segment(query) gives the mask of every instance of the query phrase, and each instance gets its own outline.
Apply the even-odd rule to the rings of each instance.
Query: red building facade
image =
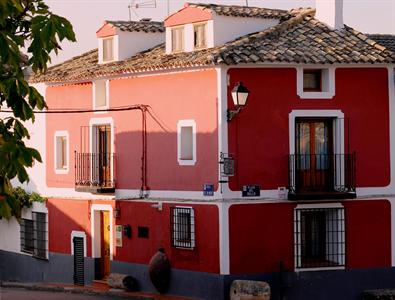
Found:
[[[341,29],[316,21],[312,9],[287,11],[231,6],[190,4],[166,19],[164,25],[156,22],[107,22],[98,32],[99,48],[50,69],[32,80],[47,83],[46,100],[49,108],[46,117],[46,180],[48,199],[49,263],[75,259],[77,251],[75,239],[80,237],[85,257],[84,274],[77,274],[71,265],[63,280],[69,282],[81,275],[83,284],[104,278],[111,272],[126,273],[136,277],[144,291],[154,290],[146,275],[149,262],[158,248],[163,248],[172,265],[172,276],[169,293],[208,299],[226,299],[232,279],[247,278],[269,281],[274,298],[317,299],[325,288],[327,298],[356,299],[363,289],[387,287],[393,275],[392,209],[393,173],[393,104],[395,95],[393,77],[393,53],[348,27]],[[235,88],[240,82],[249,91],[246,105],[235,107]],[[146,43],[149,50],[135,52],[128,40]],[[166,41],[165,46],[148,45],[161,36]],[[368,272],[376,272],[376,277],[367,283]]]

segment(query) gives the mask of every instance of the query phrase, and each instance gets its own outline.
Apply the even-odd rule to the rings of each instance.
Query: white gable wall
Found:
[[[131,32],[119,31],[118,38],[118,49],[117,53],[118,57],[117,57],[119,61],[129,58],[142,51],[147,50],[165,42],[165,34],[160,32],[156,33],[135,32]]]
[[[275,19],[249,18],[233,17],[229,17],[218,15],[214,15],[213,42],[215,46],[221,45],[225,43],[247,34],[258,32],[279,24],[279,20]]]
[[[129,58],[142,51],[147,50],[165,42],[165,34],[160,32],[156,33],[136,32],[129,32],[117,30],[118,33],[112,37],[114,40],[113,45],[114,61],[121,61]],[[99,58],[98,60],[99,64],[103,63],[103,39],[110,37],[106,37],[104,38],[98,38],[98,50]]]
[[[249,18],[225,17],[226,16],[215,15],[213,20],[206,21],[207,25],[206,31],[207,45],[208,48],[224,44],[225,43],[247,34],[262,31],[276,25],[280,22],[275,19]],[[184,26],[184,51],[187,52],[194,51],[194,23],[190,23],[174,27]],[[171,30],[173,27],[166,27],[166,53],[168,54],[172,53],[172,41]]]

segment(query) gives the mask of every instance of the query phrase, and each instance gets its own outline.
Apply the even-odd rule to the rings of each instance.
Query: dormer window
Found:
[[[322,71],[321,69],[317,69],[311,70],[308,69],[303,71],[303,91],[306,92],[321,92],[322,90]]]
[[[199,49],[207,47],[206,32],[206,23],[202,23],[204,24],[195,24],[194,27],[194,49]]]
[[[107,38],[103,39],[103,62],[107,62],[115,60],[114,59],[114,42],[112,36],[111,38]]]
[[[171,29],[172,45],[172,52],[179,52],[184,51],[184,27],[177,27]]]

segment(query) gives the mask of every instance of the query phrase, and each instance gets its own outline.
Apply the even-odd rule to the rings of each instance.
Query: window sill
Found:
[[[69,172],[68,168],[64,168],[66,169],[55,169],[55,174],[61,174],[65,175],[63,174],[68,174]]]
[[[178,159],[178,164],[182,166],[192,166],[196,164],[196,160],[186,160]]]
[[[303,91],[297,94],[302,99],[332,99],[335,95],[335,93],[333,92],[326,92],[308,91]]]
[[[195,250],[195,247],[193,246],[189,247],[181,246],[174,245],[173,248],[180,250],[187,250],[191,251]]]
[[[33,254],[35,253],[21,250],[21,254],[29,256],[33,258],[45,261],[49,261],[49,257],[40,257]]]
[[[319,271],[329,271],[334,270],[332,271],[341,270],[345,270],[345,266],[338,266],[336,267],[325,267],[307,268],[295,268],[295,272],[302,272]]]
[[[104,114],[108,113],[109,106],[107,105],[105,106],[93,107],[94,110],[104,110],[102,111],[95,111],[92,113],[97,114]]]

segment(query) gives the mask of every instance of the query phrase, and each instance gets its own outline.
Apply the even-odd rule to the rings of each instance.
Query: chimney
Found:
[[[343,13],[343,0],[316,0],[316,13],[315,17],[320,21],[326,24],[330,27],[337,30],[344,28]]]

